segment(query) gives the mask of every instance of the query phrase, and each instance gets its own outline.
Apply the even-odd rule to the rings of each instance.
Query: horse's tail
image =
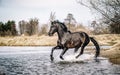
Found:
[[[90,37],[90,39],[93,43],[96,48],[96,52],[95,57],[98,57],[100,54],[100,47],[96,40],[92,37]]]

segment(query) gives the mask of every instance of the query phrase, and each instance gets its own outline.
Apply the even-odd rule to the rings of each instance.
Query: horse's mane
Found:
[[[61,22],[60,23],[57,19],[57,21],[54,21],[54,22],[59,24],[63,30],[67,32],[68,30],[65,24]]]

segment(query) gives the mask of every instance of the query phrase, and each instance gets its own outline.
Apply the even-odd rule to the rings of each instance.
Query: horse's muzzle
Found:
[[[53,36],[53,34],[52,33],[48,33],[49,36]]]

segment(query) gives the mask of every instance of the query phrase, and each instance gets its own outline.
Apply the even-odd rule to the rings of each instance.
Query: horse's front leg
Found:
[[[63,50],[61,54],[60,53],[60,57],[63,61],[64,60],[63,56],[68,49],[69,48],[63,48]]]
[[[50,56],[51,61],[53,61],[54,60],[53,53],[55,49],[61,49],[61,47],[60,46],[56,46],[52,48]]]

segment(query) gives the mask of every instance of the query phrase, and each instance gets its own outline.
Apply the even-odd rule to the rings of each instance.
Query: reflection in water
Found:
[[[73,50],[69,50],[65,55],[64,57],[65,59],[64,61],[60,60],[58,55],[59,55],[61,51],[59,50],[54,52],[55,61],[51,63],[50,59],[49,58],[50,51],[52,47],[0,47],[0,73],[5,73],[7,75],[120,75],[120,65],[114,65],[112,64],[105,58],[100,57],[100,62],[95,62],[93,59],[93,55],[91,54],[86,54],[86,53],[83,55],[78,59],[74,59],[75,53],[74,55]]]

